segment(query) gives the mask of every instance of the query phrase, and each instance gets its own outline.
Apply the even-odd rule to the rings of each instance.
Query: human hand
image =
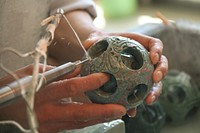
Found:
[[[161,93],[162,89],[162,85],[161,81],[166,74],[168,69],[168,63],[167,58],[163,55],[162,54],[163,49],[163,45],[161,41],[158,39],[152,37],[134,33],[111,33],[107,34],[102,32],[95,32],[90,35],[90,36],[85,42],[84,44],[86,48],[88,48],[95,43],[95,42],[108,36],[121,36],[129,38],[139,42],[141,44],[150,52],[150,58],[152,62],[153,65],[155,65],[155,69],[153,73],[153,78],[154,84],[150,92],[146,98],[145,101],[147,104],[151,104],[154,103]],[[136,112],[136,109],[132,109],[127,112],[129,116],[135,116]]]
[[[27,66],[26,66],[13,72],[13,74],[15,74],[18,78],[22,78],[29,75],[32,75],[33,71],[33,65],[29,65]],[[5,76],[1,78],[0,79],[0,87],[1,87],[16,80],[13,76],[9,75],[8,75],[6,76]],[[47,71],[55,67],[48,65],[46,67],[45,65],[45,70]],[[41,64],[40,63],[39,70],[40,73],[43,72],[43,65]]]
[[[47,85],[42,89],[36,93],[35,106],[35,110],[39,123],[39,131],[42,132],[54,133],[65,129],[75,129],[80,128],[91,125],[104,122],[109,121],[120,118],[125,115],[126,111],[124,107],[120,105],[114,104],[109,104],[103,105],[99,104],[76,102],[75,102],[70,99],[81,94],[82,96],[84,92],[98,88],[110,79],[107,74],[101,73],[96,73],[83,77],[77,77],[73,78],[68,76],[69,79],[60,80]],[[17,121],[25,127],[28,128],[26,116],[26,112],[24,100],[20,99],[20,100],[12,104],[2,108],[0,108],[1,113],[0,114],[0,120],[7,120],[9,119]],[[32,73],[32,66],[29,66],[17,71],[17,74],[23,76],[21,77],[28,75]],[[54,67],[48,66],[46,68],[50,69]],[[39,69],[41,73],[43,69]],[[65,100],[61,99],[65,98]],[[39,67],[42,68],[42,66]]]

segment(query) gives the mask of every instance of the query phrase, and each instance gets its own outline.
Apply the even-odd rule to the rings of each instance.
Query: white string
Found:
[[[83,50],[86,56],[86,58],[89,58],[90,60],[90,57],[83,45],[82,42],[81,42],[79,37],[74,29],[69,21],[66,16],[62,13],[62,15],[70,27],[73,32],[75,36],[78,41],[79,44]]]

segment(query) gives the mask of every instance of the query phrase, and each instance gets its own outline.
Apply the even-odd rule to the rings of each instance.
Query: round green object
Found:
[[[154,67],[151,62],[148,51],[139,43],[135,41],[128,38],[116,36],[112,36],[101,40],[93,45],[88,49],[88,53],[92,60],[84,64],[81,71],[82,76],[88,75],[92,73],[102,72],[106,73],[110,75],[110,80],[105,84],[101,87],[93,91],[86,92],[88,96],[94,103],[117,103],[125,106],[127,110],[131,108],[135,107],[141,104],[146,97],[152,87],[153,83],[152,74],[154,70]]]
[[[177,70],[170,70],[163,80],[163,89],[162,93],[159,98],[159,100],[165,111],[168,119],[167,120],[175,124],[179,124],[183,122],[189,117],[192,115],[194,115],[200,105],[200,91],[199,89],[190,75],[184,72],[181,72]]]
[[[166,115],[163,108],[162,107],[159,102],[157,102],[152,105],[141,105],[137,108],[137,112],[136,116],[132,118],[127,115],[126,115],[121,119],[125,121],[125,125],[126,133],[159,133],[162,127],[164,126],[165,122],[165,115]]]

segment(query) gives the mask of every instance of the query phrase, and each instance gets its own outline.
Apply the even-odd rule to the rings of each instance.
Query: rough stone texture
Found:
[[[123,37],[118,37],[114,36],[112,37],[108,37],[98,42],[89,48],[88,52],[92,59],[90,62],[84,64],[82,68],[81,74],[84,76],[92,73],[99,72],[104,72],[110,74],[110,80],[104,85],[97,90],[88,92],[87,94],[92,101],[98,103],[118,103],[124,105],[128,109],[135,107],[141,104],[146,97],[151,88],[153,84],[152,74],[154,69],[153,65],[150,60],[148,51],[140,44],[133,40]]]
[[[174,124],[180,124],[187,120],[187,119],[195,114],[198,108],[199,106],[200,108],[200,92],[197,86],[188,74],[184,72],[180,72],[176,70],[170,71],[169,71],[165,78],[163,80],[163,90],[161,96],[159,97],[159,101],[163,107],[165,111],[169,121]]]

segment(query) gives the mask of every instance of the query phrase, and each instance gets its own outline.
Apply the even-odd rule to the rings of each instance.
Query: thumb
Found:
[[[96,32],[91,33],[88,38],[89,39],[86,39],[84,43],[84,47],[87,49],[92,45],[99,40],[104,38],[108,36],[108,34],[104,32],[98,31],[94,31]]]
[[[93,36],[85,40],[84,45],[85,48],[87,49],[91,46],[96,42],[99,40],[100,40],[101,37]]]

